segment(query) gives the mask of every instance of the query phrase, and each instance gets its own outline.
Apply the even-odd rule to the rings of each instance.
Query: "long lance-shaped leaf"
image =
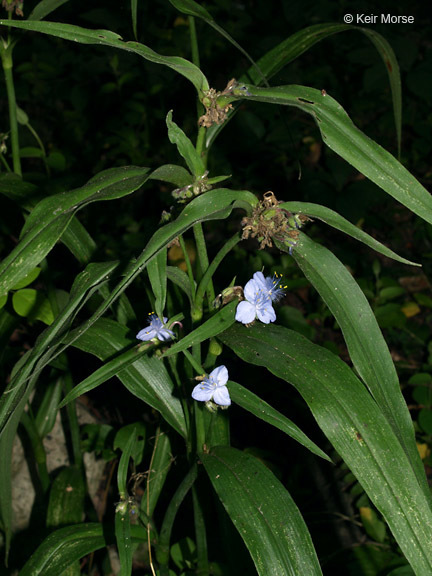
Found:
[[[309,532],[299,511],[287,490],[264,464],[252,456],[228,446],[218,446],[200,456],[212,484],[227,512],[244,541],[250,553],[260,576],[279,576],[283,575],[298,576],[322,574]]]
[[[313,218],[317,218],[336,229],[345,233],[387,257],[408,265],[421,266],[421,265],[410,261],[400,256],[368,234],[341,216],[336,212],[326,207],[317,204],[304,202],[291,201],[279,204],[279,208],[288,210],[294,213],[301,213]]]
[[[109,527],[96,523],[84,523],[59,529],[49,535],[42,543],[26,563],[20,572],[20,576],[57,576],[65,570],[76,561],[93,552],[115,542],[115,538]],[[147,542],[147,531],[141,526],[131,525],[132,542],[137,544]]]
[[[167,293],[167,249],[165,248],[159,252],[157,256],[149,264],[147,269],[153,293],[155,297],[155,303],[154,305],[155,311],[160,320],[163,322],[163,314],[165,306]]]
[[[245,89],[238,90],[238,97],[242,99],[296,107],[311,115],[316,121],[323,139],[327,146],[338,154],[359,171],[393,197],[426,221],[432,224],[432,196],[400,162],[378,144],[369,138],[355,126],[342,106],[330,96],[318,90],[302,86],[283,86],[271,88],[257,88],[253,86],[245,85]]]
[[[229,391],[232,401],[262,420],[274,426],[288,435],[315,454],[331,462],[330,458],[312,441],[289,419],[260,398],[255,394],[246,388],[237,383],[230,380],[228,384]]]
[[[62,345],[58,344],[55,350],[51,348],[38,363],[39,370],[66,349],[85,333],[103,314],[145,268],[148,263],[168,244],[178,236],[190,228],[196,223],[217,219],[223,219],[229,216],[234,208],[242,208],[248,212],[257,202],[256,198],[250,191],[235,191],[224,189],[215,189],[195,199],[186,207],[175,221],[159,229],[153,236],[139,257],[125,273],[121,281],[112,290],[110,294],[91,317],[62,340]],[[0,431],[7,415],[3,409],[0,398]],[[20,387],[31,374],[31,369],[24,375],[20,375]]]
[[[398,146],[400,153],[402,104],[400,72],[398,62],[391,46],[384,37],[373,30],[340,23],[324,23],[308,27],[294,34],[279,44],[258,60],[258,66],[265,74],[268,79],[279,72],[282,68],[308,50],[318,42],[340,32],[347,31],[357,31],[367,36],[376,48],[384,63],[388,76],[392,94],[396,130]],[[247,73],[254,83],[261,82],[261,78],[252,66]]]
[[[153,350],[155,346],[151,341],[143,346],[137,345],[112,359],[106,362],[103,366],[96,370],[72,389],[63,400],[58,407],[61,408],[84,394],[86,394],[118,374],[118,373],[136,362],[140,358],[142,354],[146,354]],[[96,336],[101,337],[95,328]]]
[[[33,210],[38,201],[43,200],[39,196],[41,193],[35,185],[23,181],[18,175],[11,173],[7,173],[0,176],[0,193],[5,195],[16,203],[24,210],[30,212]],[[61,240],[77,259],[80,264],[87,264],[91,259],[92,255],[96,249],[96,243],[78,219],[74,217],[62,235]]]
[[[402,103],[400,74],[397,60],[393,50],[385,38],[373,30],[367,28],[357,27],[339,23],[325,23],[311,26],[297,32],[283,41],[260,58],[257,63],[260,72],[268,79],[272,77],[284,67],[309,49],[318,42],[336,33],[349,30],[356,30],[366,35],[376,47],[385,65],[389,78],[392,96],[399,155],[400,156]],[[262,83],[261,75],[252,65],[247,72],[239,78],[239,82],[252,82],[257,85]],[[211,144],[225,124],[212,126],[207,132],[207,147]],[[235,113],[236,108],[228,113],[229,118]]]
[[[182,436],[186,437],[186,429],[183,411],[179,398],[174,395],[174,385],[162,361],[155,357],[149,357],[145,355],[137,355],[135,350],[124,353],[129,361],[131,353],[136,358],[133,363],[125,368],[121,366],[122,356],[111,362],[120,364],[119,370],[116,374],[124,386],[135,396],[161,413],[165,420]],[[114,355],[130,346],[131,340],[130,331],[125,327],[112,320],[102,318],[92,326],[74,342],[74,346],[85,352],[92,354],[105,361]],[[107,368],[103,366],[102,371]],[[88,380],[92,379],[91,375]]]
[[[67,332],[75,316],[101,284],[107,281],[110,274],[117,266],[116,262],[96,264],[89,264],[84,271],[80,273],[73,285],[68,303],[50,326],[45,329],[35,342],[34,348],[23,357],[14,369],[11,380],[0,398],[0,433],[10,416],[14,411],[17,404],[25,392],[29,379],[43,368],[55,354],[55,350],[59,347],[62,336]]]
[[[219,337],[241,358],[249,363],[265,367],[276,376],[294,385],[304,398],[322,430],[357,478],[368,495],[383,515],[403,552],[418,576],[426,576],[432,573],[432,550],[430,545],[432,529],[432,513],[430,507],[430,497],[423,492],[410,462],[382,411],[364,386],[345,363],[329,351],[312,343],[304,337],[284,327],[271,325],[256,325],[249,329],[236,324]]]
[[[28,17],[28,20],[38,21],[44,19],[48,15],[59,7],[67,2],[69,0],[41,0],[34,8]]]
[[[148,168],[124,167],[106,170],[93,178],[84,186],[73,191],[63,192],[47,198],[38,203],[26,221],[22,231],[22,237],[19,243],[15,248],[0,264],[0,294],[5,293],[11,288],[31,270],[40,263],[60,238],[68,226],[77,211],[92,202],[117,199],[132,193],[140,187],[148,179]]]
[[[358,373],[369,389],[400,441],[416,473],[420,485],[427,495],[430,491],[425,481],[424,470],[415,442],[414,429],[409,412],[400,389],[398,378],[390,353],[372,310],[363,292],[345,266],[326,248],[315,243],[304,234],[301,234],[299,243],[295,250],[295,259],[305,275],[318,291],[337,321],[342,331],[352,361]]]
[[[165,352],[163,356],[169,356],[176,354],[204,341],[216,336],[225,330],[235,322],[235,310],[238,302],[231,302],[196,329],[183,338],[178,342],[174,344]]]
[[[258,65],[244,48],[223,28],[218,24],[215,21],[211,14],[202,6],[193,0],[170,0],[172,5],[181,12],[197,18],[200,18],[220,34],[242,53],[251,63],[254,70],[260,81],[267,85],[266,78],[264,74],[261,71]]]
[[[123,279],[112,290],[109,298],[106,298],[89,320],[73,331],[64,341],[62,351],[70,345],[95,323],[113,303],[145,268],[150,261],[166,246],[176,238],[197,223],[218,219],[228,218],[234,208],[241,208],[249,212],[258,202],[255,196],[250,191],[235,191],[221,188],[210,191],[194,199],[191,203],[187,205],[175,221],[162,227],[154,234],[141,254],[125,273]]]
[[[68,24],[52,22],[18,21],[16,20],[0,20],[0,25],[8,26],[41,33],[82,44],[89,44],[104,45],[134,53],[156,64],[167,66],[190,80],[199,93],[209,89],[208,81],[199,68],[189,61],[177,56],[164,56],[157,53],[150,48],[140,43],[131,41],[127,42],[123,41],[120,35],[108,30],[92,30]]]

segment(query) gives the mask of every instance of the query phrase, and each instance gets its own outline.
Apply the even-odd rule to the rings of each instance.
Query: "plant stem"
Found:
[[[241,237],[239,233],[236,233],[233,237],[226,242],[217,254],[210,265],[208,267],[199,284],[196,292],[192,315],[194,320],[202,318],[203,310],[203,301],[205,292],[210,281],[213,275],[225,256],[229,253],[234,246],[241,241]]]
[[[43,493],[47,493],[50,486],[50,481],[46,463],[46,454],[44,446],[33,419],[26,411],[23,411],[21,418],[21,423],[26,431],[32,446],[33,451],[38,468],[39,477]]]
[[[208,257],[206,244],[202,226],[201,223],[196,223],[193,227],[194,234],[197,248],[199,269],[201,275],[200,279],[203,277],[209,266],[209,262]],[[210,304],[215,298],[214,288],[212,280],[210,279],[206,290],[207,297]]]
[[[20,176],[22,175],[19,151],[19,138],[18,133],[17,110],[12,69],[13,65],[12,52],[13,46],[9,41],[6,48],[2,48],[1,52],[2,64],[4,72],[7,93],[8,101],[10,128],[13,165],[13,172]]]
[[[160,576],[169,576],[169,571],[168,565],[169,563],[169,554],[171,533],[174,521],[179,508],[185,497],[197,478],[197,466],[195,462],[177,489],[168,507],[163,521],[156,552],[157,559],[159,563],[160,572]]]
[[[192,62],[198,67],[200,67],[200,62],[198,44],[196,30],[195,19],[193,16],[189,16],[188,18],[190,34],[191,47],[192,57]]]
[[[179,241],[181,249],[182,249],[186,265],[187,271],[188,276],[191,288],[191,292],[194,296],[196,287],[195,286],[195,281],[193,273],[192,267],[186,245],[182,235],[179,236]]]
[[[81,446],[79,426],[76,410],[76,399],[66,405],[66,408],[69,426],[70,436],[74,461],[74,465],[81,470],[83,466],[83,460],[81,450]],[[66,396],[73,388],[73,381],[70,372],[68,371],[64,374],[63,378],[65,394]]]
[[[195,533],[195,537],[197,548],[197,569],[196,574],[202,576],[209,574],[208,556],[208,552],[205,521],[199,497],[198,497],[196,484],[192,488],[192,492],[194,515]]]

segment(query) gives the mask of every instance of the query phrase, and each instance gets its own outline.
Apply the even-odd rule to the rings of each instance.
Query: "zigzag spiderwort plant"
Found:
[[[16,365],[0,399],[0,512],[6,554],[13,548],[11,498],[11,444],[21,421],[38,456],[38,474],[45,496],[49,493],[47,524],[51,532],[21,567],[20,576],[54,575],[68,568],[82,574],[78,560],[116,541],[121,576],[132,574],[134,551],[143,543],[147,543],[146,572],[168,576],[174,564],[173,527],[179,508],[188,507],[187,493],[192,492],[196,555],[189,563],[198,574],[234,574],[232,558],[216,555],[209,544],[216,515],[207,509],[209,487],[237,528],[259,575],[320,575],[322,571],[307,525],[282,481],[256,456],[230,446],[229,417],[236,405],[291,436],[316,456],[331,460],[298,426],[255,394],[235,359],[267,371],[269,387],[278,380],[293,385],[300,393],[324,434],[356,477],[402,552],[398,561],[409,563],[415,575],[428,576],[432,573],[432,517],[430,493],[415,442],[414,431],[390,354],[366,297],[344,265],[325,247],[314,242],[299,228],[312,218],[321,220],[401,263],[411,264],[328,208],[308,203],[279,201],[271,191],[260,200],[250,191],[214,187],[227,177],[212,175],[207,165],[210,148],[232,114],[241,113],[236,103],[256,101],[298,108],[315,119],[326,144],[364,175],[425,220],[432,223],[432,201],[426,190],[397,160],[358,130],[338,103],[322,91],[300,86],[269,87],[268,79],[298,54],[299,41],[305,50],[319,39],[349,28],[339,24],[322,24],[300,32],[262,57],[238,82],[232,79],[221,93],[211,88],[199,65],[195,19],[201,19],[236,44],[203,7],[190,0],[172,0],[172,4],[189,18],[193,60],[161,55],[138,41],[126,42],[115,32],[42,21],[58,4],[41,2],[28,20],[3,19],[0,49],[8,92],[13,172],[2,150],[6,194],[29,213],[18,243],[0,265],[0,289],[5,300],[53,250],[60,239],[85,267],[70,288],[68,301],[59,305],[52,292],[53,318]],[[99,44],[131,52],[183,75],[196,88],[199,100],[198,135],[195,146],[173,119],[173,112],[167,114],[168,135],[188,167],[167,164],[152,171],[137,166],[107,169],[76,190],[47,196],[35,203],[21,201],[27,184],[21,173],[17,110],[11,69],[15,29],[31,30],[83,44]],[[116,375],[124,388],[160,415],[160,426],[152,429],[152,442],[144,449],[143,421],[121,429],[112,447],[120,451],[113,536],[109,529],[110,513],[97,521],[83,522],[85,482],[74,399],[107,381]],[[342,331],[354,370],[334,354],[277,322],[274,304],[282,305],[287,284],[256,269],[243,288],[233,282],[216,297],[215,287],[221,288],[222,263],[227,261],[240,241],[255,238],[261,250],[275,247],[291,256],[327,305]],[[149,179],[171,183],[175,204],[134,261],[119,269],[117,262],[92,262],[92,239],[75,215],[93,201],[115,201],[140,189]],[[62,390],[50,384],[44,393],[45,377],[54,375],[64,383],[65,398],[74,454],[73,464],[52,481],[44,463],[43,438],[49,431],[43,424],[46,413],[55,419]],[[125,290],[140,280],[146,285],[154,312],[136,337],[146,343],[131,347],[135,312]],[[206,223],[212,220],[222,225],[235,209],[243,210],[242,227],[212,255],[207,246]],[[75,385],[68,362],[69,347],[98,356],[103,365]],[[387,62],[399,130],[398,64],[388,43],[372,30],[364,31]],[[184,270],[167,264],[170,247],[176,239],[182,249]],[[138,469],[145,472],[146,486],[136,519],[135,487]],[[171,466],[174,445],[182,462],[182,479]],[[193,231],[194,251],[190,250],[184,235]],[[35,389],[43,398],[38,410],[32,398]],[[132,3],[133,25],[136,37],[137,23],[136,3]],[[181,322],[177,339],[171,328]],[[243,381],[229,381],[229,372]]]

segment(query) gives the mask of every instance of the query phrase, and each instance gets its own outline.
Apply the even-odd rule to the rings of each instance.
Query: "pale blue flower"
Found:
[[[244,292],[245,300],[239,303],[237,307],[235,319],[244,324],[248,324],[252,322],[257,318],[262,322],[266,324],[276,321],[276,316],[268,290],[264,288],[261,284],[254,279],[252,279],[245,285]]]
[[[212,401],[221,406],[229,406],[231,402],[228,389],[226,385],[228,378],[228,369],[223,365],[216,368],[197,385],[195,387],[192,392],[192,398],[198,401],[208,402]]]
[[[167,341],[175,337],[174,332],[166,328],[165,325],[168,320],[166,317],[163,317],[163,322],[153,313],[149,315],[149,326],[143,329],[137,334],[136,338],[143,341],[149,341],[155,338],[161,341]]]
[[[267,292],[272,301],[277,302],[282,299],[285,294],[285,290],[286,286],[282,286],[281,281],[281,275],[274,273],[273,277],[267,276],[265,278],[262,272],[257,272],[253,274],[253,278],[262,288],[266,292]]]

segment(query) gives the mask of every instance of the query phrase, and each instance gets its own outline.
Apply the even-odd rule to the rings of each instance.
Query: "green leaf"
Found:
[[[421,265],[410,261],[400,256],[379,242],[361,229],[344,218],[337,213],[327,207],[311,203],[299,202],[285,202],[279,205],[280,208],[288,210],[294,213],[299,213],[304,214],[313,218],[317,218],[336,229],[341,231],[356,239],[378,252],[386,256],[402,263],[417,266]]]
[[[271,88],[258,88],[247,85],[247,93],[242,90],[239,98],[249,100],[296,107],[311,115],[315,120],[320,130],[324,142],[333,150],[359,171],[393,197],[426,221],[432,224],[432,198],[428,191],[388,152],[375,142],[369,138],[356,127],[340,104],[329,95],[324,95],[318,90],[302,86],[283,86]]]
[[[342,331],[352,361],[356,370],[369,389],[400,441],[416,473],[421,487],[429,495],[429,490],[424,478],[424,469],[415,442],[414,431],[410,415],[400,389],[398,378],[390,353],[366,297],[346,267],[330,252],[326,248],[315,243],[305,235],[300,232],[300,239],[292,254],[306,277],[315,287],[332,313]]]
[[[171,68],[191,81],[199,93],[209,89],[207,80],[199,68],[190,62],[182,58],[174,56],[164,56],[157,53],[148,47],[138,42],[124,42],[118,34],[108,30],[89,30],[81,27],[68,24],[52,22],[43,22],[8,20],[0,20],[0,25],[8,26],[38,32],[82,44],[93,44],[109,46],[134,53],[156,64],[163,65]]]
[[[47,511],[47,527],[55,527],[80,523],[82,519],[84,511],[84,501],[86,493],[86,489],[82,471],[75,467],[68,467],[62,469],[52,484]]]
[[[376,513],[372,508],[368,507],[360,507],[359,510],[361,520],[367,534],[373,539],[381,543],[385,540],[387,536],[387,532],[385,523],[381,521],[378,517]]]
[[[67,2],[69,0],[41,0],[35,7],[32,11],[28,17],[28,21],[38,21],[44,19],[48,15],[59,7]]]
[[[41,271],[41,267],[37,267],[32,270],[23,278],[16,284],[12,287],[12,290],[18,290],[27,286],[30,285],[33,281],[37,279]]]
[[[243,208],[248,214],[258,201],[251,192],[230,190],[221,188],[208,191],[204,194],[197,197],[186,206],[176,220],[158,229],[152,237],[137,260],[131,263],[130,267],[126,270],[122,279],[111,291],[110,296],[105,299],[90,319],[85,322],[78,328],[70,333],[68,337],[64,339],[63,351],[92,326],[127,288],[157,254],[174,239],[197,223],[213,220],[227,218],[234,208]]]
[[[87,523],[67,527],[57,530],[49,535],[42,543],[20,571],[20,576],[57,576],[74,562],[95,551],[113,543],[114,538],[107,527],[97,523]],[[140,526],[131,526],[132,542],[139,543],[147,541],[147,531]]]
[[[116,510],[115,519],[115,529],[117,546],[119,555],[120,569],[119,576],[132,576],[132,557],[134,550],[132,545],[131,534],[130,504],[129,501],[118,503]]]
[[[262,81],[267,84],[266,79],[259,67],[245,49],[225,30],[217,24],[209,12],[199,4],[193,0],[170,0],[170,3],[181,12],[189,15],[190,16],[199,18],[203,20],[227,40],[235,47],[250,61],[255,72]]]
[[[228,446],[216,446],[208,454],[203,453],[200,457],[212,484],[227,512],[243,539],[251,555],[259,576],[279,576],[283,574],[302,575],[318,575],[322,574],[309,533],[302,517],[292,498],[284,487],[264,464],[252,456]]]
[[[357,478],[372,501],[384,517],[403,552],[415,571],[420,575],[430,574],[432,569],[432,552],[430,546],[430,536],[432,528],[432,515],[430,505],[430,496],[425,495],[408,458],[379,406],[348,366],[332,353],[312,343],[297,333],[280,326],[259,324],[249,328],[236,324],[219,337],[242,359],[254,365],[264,366],[277,377],[293,384],[304,398],[322,430]]]
[[[0,309],[1,309],[5,306],[7,302],[8,296],[9,295],[5,294],[1,296],[0,297]]]
[[[36,428],[40,438],[44,438],[48,434],[49,434],[54,427],[58,411],[58,406],[62,392],[62,380],[58,379],[57,381],[52,381],[47,384],[44,390],[42,400],[38,409],[35,421]]]
[[[106,282],[117,263],[108,262],[99,264],[90,264],[76,279],[71,291],[69,302],[56,318],[53,323],[40,334],[35,343],[34,348],[20,360],[14,368],[11,379],[0,398],[0,433],[15,410],[29,385],[30,379],[38,375],[41,370],[47,365],[60,345],[62,336],[68,329],[75,316],[86,302],[97,289],[101,283]]]
[[[258,60],[258,65],[269,79],[289,63],[305,52],[318,42],[339,32],[355,30],[365,34],[374,45],[384,62],[389,79],[392,95],[398,146],[400,152],[401,130],[401,85],[399,67],[396,57],[392,48],[385,38],[370,28],[358,27],[350,25],[337,23],[324,23],[311,26],[299,31],[282,42]],[[250,68],[249,75],[256,83],[261,80],[253,68]]]
[[[171,346],[163,355],[163,357],[171,356],[213,337],[216,336],[225,330],[235,322],[235,310],[238,304],[238,301],[234,301],[225,306],[208,320],[179,341]]]
[[[135,448],[135,446],[137,431],[135,426],[131,426],[133,427],[127,431],[129,436],[121,456],[118,468],[117,481],[119,493],[121,500],[123,500],[128,497],[127,486],[127,479],[129,464],[130,459]]]
[[[366,35],[375,46],[384,62],[389,78],[392,95],[399,156],[400,156],[402,103],[400,74],[397,59],[389,43],[378,33],[368,28],[336,23],[325,23],[311,26],[297,32],[283,41],[260,58],[257,63],[259,73],[254,66],[249,68],[248,72],[240,77],[239,82],[250,82],[250,78],[256,84],[262,84],[262,73],[268,80],[289,63],[294,60],[318,42],[336,33],[351,30],[356,30]],[[209,129],[207,136],[207,145],[210,146],[224,125],[215,125]],[[237,110],[233,110],[229,114],[230,118]]]
[[[121,370],[117,375],[125,387],[134,395],[160,412],[167,422],[182,436],[186,436],[185,422],[182,407],[179,399],[174,394],[173,384],[163,363],[158,358],[142,355],[133,364]],[[92,354],[104,361],[131,345],[131,338],[130,331],[123,326],[111,320],[102,318],[92,326],[78,339],[74,342],[74,346],[84,351]]]
[[[138,466],[142,461],[145,444],[146,434],[146,428],[144,422],[134,422],[134,423],[124,426],[118,431],[114,439],[113,448],[115,450],[119,449],[126,453],[126,448],[132,433],[136,433],[136,437],[134,445],[130,455],[133,459],[136,467]]]
[[[193,301],[193,296],[190,281],[188,276],[186,272],[175,266],[167,266],[166,271],[168,281],[169,280],[178,286],[184,291],[188,298],[191,305]]]
[[[80,264],[84,265],[88,264],[96,250],[97,246],[96,243],[86,229],[76,217],[74,217],[67,228],[64,232],[61,238],[62,241],[65,245],[75,257]]]
[[[179,188],[184,187],[193,183],[193,177],[184,167],[170,164],[161,166],[155,170],[150,174],[149,179],[159,180],[173,184]]]
[[[167,113],[166,121],[168,128],[168,134],[170,142],[176,145],[179,153],[184,159],[189,169],[197,179],[203,176],[205,172],[204,162],[198,153],[190,140],[181,129],[172,119],[172,110]]]
[[[167,285],[167,274],[166,270],[167,266],[167,250],[166,247],[157,254],[157,255],[148,265],[147,269],[153,293],[155,296],[155,311],[159,319],[163,322],[165,303],[166,305]]]
[[[239,384],[230,380],[228,384],[229,391],[232,401],[240,406],[260,419],[274,426],[294,439],[313,453],[330,462],[331,459],[292,422],[292,421],[276,410],[252,392]]]
[[[54,315],[49,300],[45,297],[43,293],[34,289],[25,288],[13,293],[12,300],[13,307],[17,314],[24,317],[29,318],[29,320],[40,320],[49,326],[54,321]]]
[[[154,348],[153,343],[148,343],[142,348],[138,345],[131,348],[107,362],[78,384],[70,391],[60,404],[59,408],[61,408],[97,387],[113,377],[118,375],[120,372],[136,362],[142,354],[146,354]],[[75,343],[78,347],[79,341]]]
[[[0,264],[0,294],[5,293],[20,280],[28,274],[50,251],[66,229],[77,211],[92,202],[104,200],[113,200],[132,193],[140,187],[148,178],[148,169],[129,167],[108,169],[93,178],[84,186],[78,189],[54,195],[47,198],[38,203],[28,218],[22,230],[22,237],[19,243],[15,248]]]
[[[171,451],[171,443],[168,434],[159,430],[155,437],[153,452],[149,473],[149,490],[147,495],[147,488],[141,500],[141,509],[146,515],[149,520],[152,517],[163,488],[165,483],[166,478],[173,462],[173,457]]]

